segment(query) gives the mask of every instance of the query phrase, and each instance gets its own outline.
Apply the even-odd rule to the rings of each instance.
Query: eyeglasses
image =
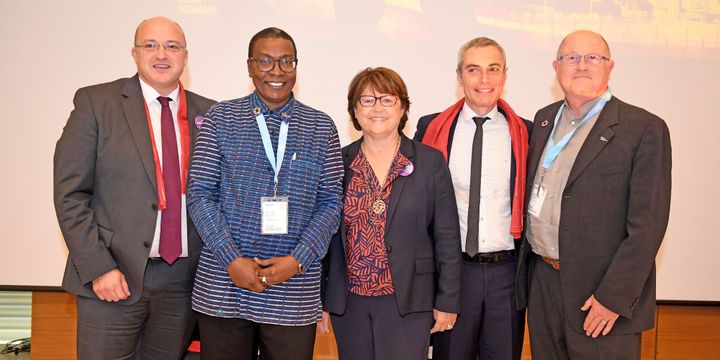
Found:
[[[580,55],[576,53],[572,53],[565,55],[559,55],[557,58],[558,61],[562,61],[564,64],[571,65],[575,65],[579,63],[583,57],[586,64],[594,65],[598,65],[601,61],[606,60],[610,60],[610,58],[603,55],[596,54],[592,54]]]
[[[393,107],[397,102],[399,98],[395,95],[384,95],[379,97],[367,95],[362,95],[359,99],[359,104],[364,107],[373,107],[378,100],[383,107]]]
[[[298,60],[290,58],[282,58],[277,60],[267,56],[259,58],[249,57],[247,61],[254,61],[257,65],[258,69],[263,72],[267,72],[272,71],[276,64],[278,64],[281,70],[286,73],[290,73],[296,70]]]
[[[156,41],[152,40],[148,40],[140,44],[133,45],[137,48],[139,48],[148,53],[157,51],[161,46],[168,52],[175,53],[179,52],[185,49],[186,46],[179,43],[175,41],[168,41],[162,44],[161,44]]]

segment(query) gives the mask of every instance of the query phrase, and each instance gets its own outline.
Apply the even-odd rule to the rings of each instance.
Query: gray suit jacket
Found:
[[[124,303],[135,303],[140,296],[143,285],[143,278],[156,225],[158,196],[153,152],[143,96],[137,75],[108,83],[82,88],[75,93],[73,110],[56,146],[54,158],[54,201],[60,227],[69,251],[63,282],[64,289],[81,296],[94,297],[91,280],[115,268],[119,268],[125,275],[131,295]],[[192,152],[198,132],[194,120],[196,116],[204,114],[214,102],[186,90]],[[190,272],[194,275],[202,244],[192,222],[188,216],[188,243]]]
[[[638,333],[654,326],[655,300],[655,258],[665,232],[669,215],[671,184],[671,151],[669,131],[663,120],[653,114],[612,97],[603,109],[580,150],[570,173],[563,195],[559,232],[560,272],[566,317],[575,331],[581,331],[586,312],[579,311],[585,300],[593,294],[602,305],[621,315],[611,332],[618,334]],[[528,162],[528,188],[532,187],[541,156],[553,126],[553,120],[562,102],[557,102],[538,111],[530,143]],[[517,299],[520,309],[526,306],[531,267],[528,256],[532,250],[528,242],[524,239],[519,258]]]

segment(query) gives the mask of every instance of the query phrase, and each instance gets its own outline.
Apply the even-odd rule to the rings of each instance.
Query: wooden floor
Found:
[[[720,360],[720,306],[659,305],[656,317],[656,328],[644,333],[642,339],[642,360],[702,359],[706,360]],[[76,311],[74,296],[61,292],[43,292],[33,292],[32,321],[32,339],[31,356],[33,360],[50,359],[54,360],[75,359]],[[315,360],[330,360],[338,359],[334,338],[332,334],[318,334],[315,345]],[[531,359],[527,330],[523,352],[523,360]]]

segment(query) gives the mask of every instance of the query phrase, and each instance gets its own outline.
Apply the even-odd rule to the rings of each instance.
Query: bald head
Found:
[[[563,54],[563,49],[565,45],[569,42],[576,41],[584,41],[589,40],[602,43],[602,47],[603,52],[602,54],[608,56],[606,57],[611,57],[609,46],[606,40],[599,34],[589,30],[577,30],[567,35],[561,42],[558,48],[557,55],[559,56]]]
[[[182,38],[182,44],[187,45],[184,32],[178,23],[167,18],[163,17],[155,17],[143,20],[137,27],[134,36],[134,44],[138,44],[138,36],[145,26],[154,26],[158,25],[163,26],[171,26],[176,28]]]

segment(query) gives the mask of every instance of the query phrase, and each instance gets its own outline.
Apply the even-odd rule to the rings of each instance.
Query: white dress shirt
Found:
[[[152,130],[157,150],[158,157],[162,167],[162,142],[161,119],[161,111],[162,107],[160,103],[157,99],[160,95],[156,90],[139,78],[144,99],[147,105],[152,126]],[[181,138],[178,121],[179,95],[179,87],[166,96],[173,100],[169,104],[174,121],[180,167],[182,169],[181,159],[180,156],[182,152]],[[182,193],[181,198],[181,233],[182,251],[180,257],[188,257],[187,224],[186,195]],[[149,257],[160,257],[159,248],[162,211],[158,211],[158,215],[156,221],[156,225]]]
[[[514,249],[514,241],[510,233],[511,217],[510,181],[512,148],[508,122],[495,106],[488,114],[477,115],[466,103],[459,114],[453,137],[449,163],[457,203],[461,236],[461,244],[464,251],[466,242],[473,139],[476,127],[473,117],[478,116],[490,117],[483,126],[482,163],[481,174],[472,174],[481,177],[481,192],[478,246],[479,252],[483,253]]]

